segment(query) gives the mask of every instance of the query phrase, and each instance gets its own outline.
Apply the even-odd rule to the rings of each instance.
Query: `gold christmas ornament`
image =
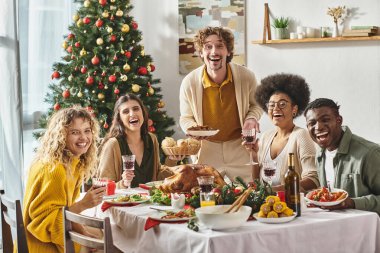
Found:
[[[68,44],[65,40],[62,44],[62,46],[65,50],[68,46]]]
[[[120,17],[123,16],[123,11],[119,9],[116,11],[116,16]]]
[[[117,0],[112,0],[109,2],[113,3]]]
[[[98,38],[96,41],[97,45],[102,45],[104,42],[102,38]]]
[[[106,84],[104,88],[106,91],[108,88],[108,86]]]
[[[124,54],[125,52],[122,48],[120,52],[122,54]]]
[[[79,19],[76,23],[77,27],[79,27],[83,25],[83,23],[82,19]]]
[[[141,51],[141,56],[144,56],[145,54],[144,50]]]
[[[161,100],[160,100],[157,105],[158,108],[164,108],[165,106],[165,102]]]
[[[107,31],[108,33],[112,33],[113,31],[112,27],[107,27]]]
[[[105,99],[105,95],[103,93],[99,93],[98,95],[98,99],[102,101]]]
[[[151,68],[149,64],[147,67],[147,71],[150,72],[151,72]]]
[[[149,95],[153,95],[154,94],[154,90],[151,86],[148,90]]]
[[[94,90],[91,92],[94,94],[97,92]]]
[[[109,17],[109,12],[108,11],[104,11],[102,14],[102,17],[107,18]]]
[[[75,21],[75,22],[79,20],[80,16],[78,14],[74,14],[72,17],[73,21]]]
[[[139,92],[139,91],[141,87],[137,84],[133,84],[132,87],[132,91],[136,93]]]
[[[127,75],[121,75],[121,77],[120,77],[122,81],[127,81],[128,79]]]
[[[87,0],[85,1],[84,2],[84,7],[88,8],[90,6],[90,2],[91,1]]]
[[[73,75],[71,75],[68,77],[68,80],[70,83],[73,79]]]
[[[80,99],[83,95],[81,91],[79,91],[77,95]]]
[[[116,6],[112,5],[110,6],[110,10],[116,10]]]
[[[127,72],[131,71],[129,70],[131,69],[129,64],[127,63],[123,66],[123,70]]]
[[[87,51],[83,48],[82,49],[80,52],[80,56],[83,56],[87,55]]]
[[[128,24],[123,24],[121,30],[121,31],[125,33],[129,32],[130,28]]]

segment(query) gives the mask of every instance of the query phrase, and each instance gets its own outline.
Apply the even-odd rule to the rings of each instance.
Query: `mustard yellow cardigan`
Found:
[[[80,160],[76,159],[71,163],[71,171],[66,171],[63,165],[58,163],[44,164],[40,162],[35,163],[31,168],[28,178],[24,200],[23,204],[24,208],[23,213],[29,252],[32,253],[49,253],[64,252],[64,234],[62,208],[66,205],[71,206],[79,196],[81,184],[81,176],[77,166]]]

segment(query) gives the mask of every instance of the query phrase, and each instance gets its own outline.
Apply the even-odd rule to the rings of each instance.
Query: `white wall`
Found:
[[[380,143],[380,41],[370,41],[287,44],[265,46],[252,44],[251,40],[258,40],[262,38],[264,3],[268,2],[272,14],[276,16],[289,16],[296,21],[294,26],[300,25],[318,28],[322,26],[333,26],[332,18],[326,14],[327,8],[342,5],[342,1],[322,0],[290,0],[284,1],[268,0],[264,1],[256,0],[247,0],[247,66],[254,72],[259,80],[270,74],[281,72],[295,73],[305,77],[312,90],[312,99],[320,97],[329,97],[339,102],[344,120],[344,124],[348,124],[353,132],[366,138]],[[178,97],[179,87],[183,76],[178,74],[178,13],[176,0],[132,0],[135,7],[132,13],[143,33],[145,52],[153,57],[157,69],[154,76],[161,79],[162,93],[166,102],[166,110],[178,123],[179,113],[179,104]],[[380,25],[380,1],[376,0],[359,1],[355,0],[347,0],[343,3],[349,8],[355,8],[356,15],[349,23],[353,25]],[[261,119],[261,127],[263,131],[271,126],[266,116]],[[297,121],[298,125],[305,126],[305,120],[301,116]],[[179,126],[175,127],[177,137],[182,136]]]

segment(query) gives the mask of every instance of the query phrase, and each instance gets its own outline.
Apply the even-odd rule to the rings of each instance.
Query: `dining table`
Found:
[[[188,228],[186,223],[162,223],[147,230],[144,229],[148,218],[158,213],[150,207],[162,208],[163,207],[152,203],[142,203],[134,206],[113,206],[104,211],[97,207],[98,217],[109,216],[111,220],[114,245],[124,252],[144,253],[146,252],[181,253],[248,252],[268,253],[281,252],[324,252],[341,253],[358,252],[372,253],[380,252],[380,219],[377,213],[353,209],[348,209],[336,211],[329,211],[315,207],[305,209],[301,216],[289,222],[273,224],[262,223],[256,220],[249,220],[237,228],[225,230],[211,230],[200,224],[197,232]],[[137,189],[140,193],[145,190]]]

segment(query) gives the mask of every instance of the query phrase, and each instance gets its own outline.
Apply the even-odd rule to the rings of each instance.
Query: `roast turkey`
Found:
[[[160,190],[166,193],[183,192],[189,192],[193,187],[198,186],[197,177],[200,176],[205,176],[207,175],[214,176],[214,183],[218,186],[222,186],[226,184],[223,179],[221,175],[217,170],[210,166],[206,165],[190,164],[185,165],[181,165],[177,167],[174,171],[175,175],[165,178],[163,184],[159,186]]]

